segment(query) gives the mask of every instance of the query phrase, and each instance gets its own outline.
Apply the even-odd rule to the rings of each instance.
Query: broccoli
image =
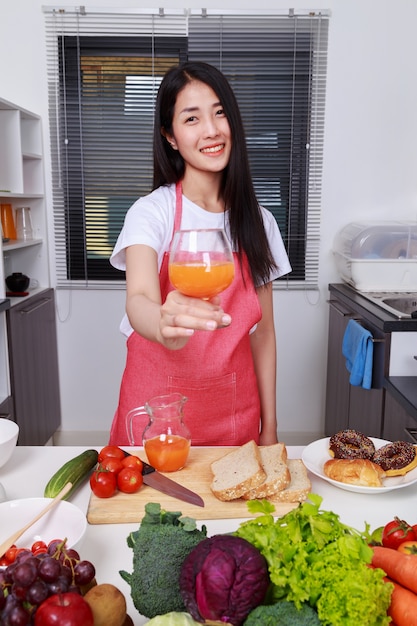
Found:
[[[195,520],[185,517],[181,517],[181,512],[170,512],[162,510],[160,505],[156,503],[148,503],[145,507],[145,514],[138,530],[130,534],[127,539],[128,546],[133,549],[133,572],[120,571],[120,576],[131,586],[131,595],[135,608],[144,616],[150,618],[167,613],[185,611],[185,607],[181,596],[179,583],[181,566],[185,558],[197,544],[207,537],[207,530],[204,525],[201,530],[197,529]]]
[[[275,626],[278,624],[281,626],[320,626],[321,622],[318,617],[317,612],[307,604],[303,604],[299,610],[293,602],[284,600],[272,605],[260,605],[251,611],[244,623],[244,626]]]

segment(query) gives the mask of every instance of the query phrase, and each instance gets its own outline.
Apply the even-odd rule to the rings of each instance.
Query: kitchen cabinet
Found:
[[[332,293],[329,303],[329,325],[326,400],[325,417],[325,433],[327,437],[342,429],[354,429],[364,432],[369,436],[382,437],[385,394],[383,386],[384,376],[387,374],[390,334],[382,331],[374,325],[371,318],[367,318],[363,310],[350,303],[339,299],[336,294]],[[349,383],[349,375],[342,352],[342,341],[348,323],[350,319],[356,320],[372,333],[374,344],[374,350],[372,388],[368,390],[361,387],[353,386]]]
[[[41,117],[0,98],[0,203],[11,203],[14,216],[17,207],[29,207],[33,228],[33,239],[27,240],[12,239],[1,242],[0,269],[1,286],[0,297],[4,294],[4,278],[14,272],[23,272],[38,282],[37,292],[50,286],[46,212],[44,192],[44,173]]]
[[[3,418],[10,419],[14,420],[14,412],[13,401],[11,395],[4,400],[0,403],[0,418]]]
[[[9,416],[10,411],[9,409],[10,389],[8,353],[6,322],[6,310],[9,308],[10,304],[8,299],[0,299],[0,416]]]
[[[0,204],[11,204],[16,226],[16,208],[29,206],[34,238],[1,240],[0,245],[0,298],[7,302],[7,310],[0,313],[0,409],[2,413],[9,415],[20,425],[18,445],[44,445],[61,423],[54,294],[50,281],[47,227],[47,214],[45,201],[43,151],[41,118],[35,114],[0,98]],[[29,276],[32,280],[28,290],[28,295],[23,297],[11,296],[6,292],[5,278],[15,272],[20,272]]]
[[[410,416],[410,415],[389,392],[386,392],[384,418],[384,422],[382,434],[382,438],[391,441],[407,441],[411,443],[417,443],[417,421]]]
[[[11,388],[14,406],[15,420],[19,426],[19,445],[44,445],[59,427],[61,420],[56,329],[55,301],[53,289],[47,289],[30,297],[11,307],[7,313]]]

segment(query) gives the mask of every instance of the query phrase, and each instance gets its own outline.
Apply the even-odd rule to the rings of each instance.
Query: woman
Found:
[[[219,70],[202,62],[187,62],[168,71],[161,84],[157,96],[154,131],[154,171],[153,192],[137,201],[129,210],[110,261],[115,267],[126,271],[126,315],[120,329],[127,335],[127,360],[120,391],[119,405],[112,424],[110,444],[127,445],[126,416],[128,411],[143,404],[151,397],[177,391],[188,397],[184,412],[184,420],[190,430],[193,445],[240,445],[251,439],[265,446],[277,442],[276,397],[276,350],[272,298],[272,281],[291,270],[274,216],[258,205],[251,180],[243,127],[237,102],[228,81]],[[224,228],[232,244],[235,262],[235,280],[226,291],[209,301],[188,297],[173,289],[168,280],[168,255],[174,231],[181,228]]]

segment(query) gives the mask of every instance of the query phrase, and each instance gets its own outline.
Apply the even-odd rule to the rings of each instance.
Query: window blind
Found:
[[[318,280],[321,188],[327,49],[328,15],[324,12],[295,15],[292,10],[286,15],[236,12],[144,10],[110,10],[66,9],[47,7],[45,11],[50,112],[53,191],[57,276],[58,288],[107,288],[124,286],[121,273],[111,268],[108,260],[127,210],[137,197],[150,192],[152,181],[152,131],[154,102],[160,80],[168,67],[185,59],[205,61],[217,66],[226,74],[236,94],[243,117],[253,178],[259,201],[273,213],[280,227],[293,269],[291,275],[276,283],[287,288],[316,288]]]

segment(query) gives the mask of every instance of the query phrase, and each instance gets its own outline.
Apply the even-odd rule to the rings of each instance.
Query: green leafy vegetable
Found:
[[[133,549],[133,572],[119,571],[120,575],[131,587],[131,595],[134,605],[141,614],[149,618],[175,611],[186,611],[180,592],[180,572],[183,561],[192,549],[201,541],[206,538],[207,533],[205,525],[198,531],[195,519],[181,516],[181,512],[171,512],[162,510],[160,504],[148,502],[145,506],[145,514],[138,530],[130,534],[127,539],[128,546]]]
[[[261,605],[252,610],[245,621],[244,626],[280,626],[320,626],[321,624],[316,611],[307,604],[303,604],[301,608],[297,608],[293,602],[281,601],[272,605]]]
[[[262,514],[254,519],[242,523],[236,533],[257,547],[267,560],[271,582],[270,603],[280,600],[293,601],[299,609],[305,602],[317,610],[320,621],[326,626],[356,626],[360,625],[375,626],[389,625],[390,619],[387,614],[393,587],[384,582],[382,570],[369,568],[372,558],[372,549],[367,545],[368,528],[363,534],[341,522],[338,515],[330,511],[319,510],[323,498],[315,494],[310,494],[309,499],[287,514],[275,520],[271,512],[271,503],[257,502],[255,509]],[[255,511],[252,503],[251,512]]]

